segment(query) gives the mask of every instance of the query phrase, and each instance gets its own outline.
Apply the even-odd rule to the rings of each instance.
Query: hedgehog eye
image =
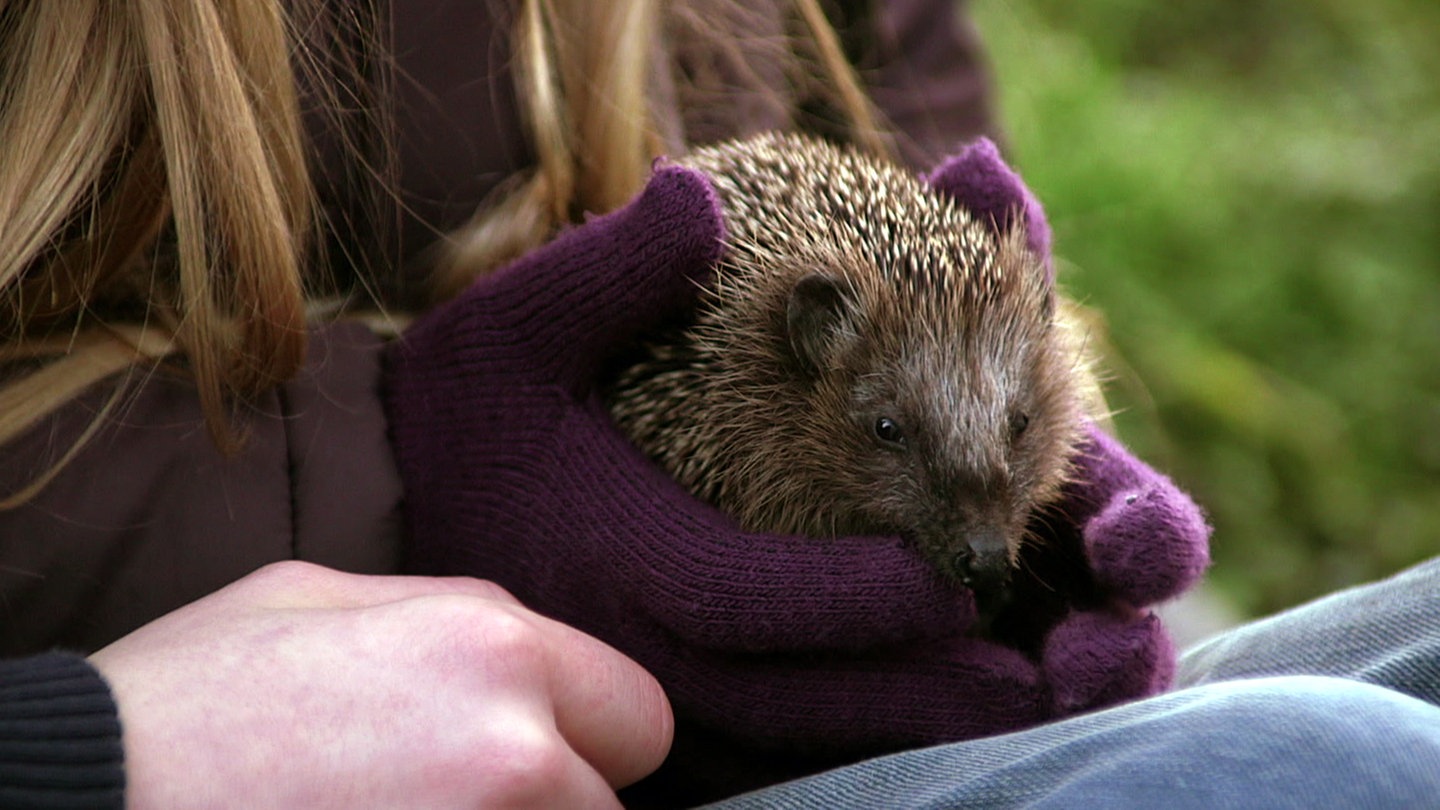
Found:
[[[873,429],[875,437],[885,443],[903,446],[905,442],[904,432],[898,423],[890,417],[881,417],[876,420]]]
[[[1021,412],[1017,412],[1010,418],[1010,429],[1012,439],[1017,438],[1024,434],[1029,425],[1030,421],[1028,414]]]

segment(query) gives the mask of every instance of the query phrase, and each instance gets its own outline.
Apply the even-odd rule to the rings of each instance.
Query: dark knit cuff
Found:
[[[0,808],[122,808],[124,803],[123,749],[117,711],[108,686],[84,657],[63,653],[54,653],[22,659],[0,661]]]

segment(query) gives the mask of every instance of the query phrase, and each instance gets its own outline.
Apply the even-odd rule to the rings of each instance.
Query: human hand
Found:
[[[122,724],[129,808],[204,806],[288,808],[542,806],[618,807],[615,790],[646,775],[664,759],[673,729],[668,703],[655,680],[610,646],[523,608],[502,588],[479,580],[357,576],[299,563],[282,563],[267,568],[133,632],[90,657],[115,694]]]
[[[1045,635],[1042,659],[1056,717],[1094,709],[1168,688],[1174,673],[1175,649],[1151,607],[1181,594],[1198,580],[1209,563],[1208,545],[1209,529],[1199,508],[1168,479],[1129,453],[1118,440],[1091,424],[1078,454],[1076,475],[1050,523],[1051,531],[1044,548],[1036,548],[1028,561],[1029,585],[1063,593],[1065,613]],[[1071,577],[1056,571],[1057,562],[1070,568]]]
[[[598,394],[608,365],[634,337],[685,312],[718,256],[723,226],[706,180],[686,170],[666,167],[631,206],[574,229],[417,322],[390,353],[387,404],[407,501],[412,564],[419,572],[474,575],[501,582],[528,605],[617,645],[658,677],[676,707],[681,732],[665,774],[733,791],[886,750],[1019,729],[1057,716],[1051,680],[1073,672],[1103,680],[1117,671],[1143,670],[1145,689],[1154,688],[1162,656],[1043,663],[1039,650],[968,635],[977,616],[972,594],[943,580],[898,538],[848,537],[817,539],[740,532],[730,519],[692,497],[617,432]],[[1107,616],[1096,604],[1071,605],[1065,593],[1037,637],[1072,615]],[[671,804],[706,797],[705,789],[672,783]],[[1062,527],[1081,533],[1079,507],[1060,513]],[[1100,632],[1105,650],[1128,637],[1126,623],[1118,633]],[[1141,500],[1133,514],[1148,514],[1153,503]],[[1100,493],[1076,491],[1077,504]],[[1069,619],[1083,640],[1083,623]]]

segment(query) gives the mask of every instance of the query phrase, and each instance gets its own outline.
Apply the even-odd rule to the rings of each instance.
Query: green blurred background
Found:
[[[990,52],[1010,157],[1048,208],[1067,290],[1100,313],[1117,428],[1135,451],[1172,475],[1204,505],[1214,525],[1212,584],[1245,615],[1262,614],[1440,553],[1440,3],[1426,0],[1219,0],[1180,4],[1135,0],[973,0],[969,7]]]

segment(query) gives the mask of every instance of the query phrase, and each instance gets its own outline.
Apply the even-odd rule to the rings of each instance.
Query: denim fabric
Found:
[[[959,808],[963,807],[1148,808],[1347,808],[1440,806],[1440,628],[1440,560],[1434,560],[1379,583],[1354,589],[1220,635],[1196,647],[1181,659],[1176,692],[1008,735],[897,754],[728,800],[718,808]]]
[[[1343,591],[1317,601],[1219,635],[1195,646],[1182,657],[1176,677],[1177,688],[1227,680],[1279,674],[1309,674],[1338,676],[1381,685],[1440,706],[1440,558],[1435,558],[1383,581]]]

